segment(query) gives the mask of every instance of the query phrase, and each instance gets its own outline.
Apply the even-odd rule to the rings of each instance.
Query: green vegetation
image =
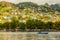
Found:
[[[8,2],[4,2],[4,5],[1,1],[0,4],[0,28],[1,30],[6,29],[6,30],[13,29],[13,30],[18,29],[56,29],[60,30],[60,8],[59,10],[60,6],[59,7],[60,4],[48,5],[50,4],[46,3],[43,5],[38,5],[34,3],[30,2],[25,2],[17,4],[10,3]]]
[[[59,30],[60,28],[60,22],[56,22],[54,23],[50,22],[46,22],[46,23],[40,20],[27,20],[26,23],[16,21],[8,22],[3,23],[5,24],[0,24],[0,29],[17,29],[15,28],[24,29],[37,29],[35,28],[40,29],[55,29]],[[58,28],[57,29],[57,27],[58,27]]]

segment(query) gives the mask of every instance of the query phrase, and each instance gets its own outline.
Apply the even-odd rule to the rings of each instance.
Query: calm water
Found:
[[[50,32],[47,34],[39,34],[36,32],[0,32],[0,40],[60,40],[60,32]]]

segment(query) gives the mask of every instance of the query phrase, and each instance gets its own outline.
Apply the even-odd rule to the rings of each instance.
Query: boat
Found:
[[[38,32],[38,34],[48,34],[48,32]]]

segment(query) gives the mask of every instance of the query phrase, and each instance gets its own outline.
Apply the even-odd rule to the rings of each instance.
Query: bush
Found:
[[[60,28],[60,22],[55,22],[55,29],[59,30]]]
[[[30,29],[35,29],[36,25],[35,26],[35,21],[33,20],[27,20],[26,25],[27,28]]]
[[[48,29],[53,29],[53,25],[55,25],[51,22],[47,22],[45,25],[45,28]]]

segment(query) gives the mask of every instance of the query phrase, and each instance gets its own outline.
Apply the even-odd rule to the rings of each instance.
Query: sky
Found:
[[[57,4],[55,3],[60,4],[60,0],[4,0],[10,2],[11,2],[16,4],[20,2],[33,2],[39,4],[39,5],[42,4],[46,3],[51,4]],[[0,0],[1,1],[3,0]]]

